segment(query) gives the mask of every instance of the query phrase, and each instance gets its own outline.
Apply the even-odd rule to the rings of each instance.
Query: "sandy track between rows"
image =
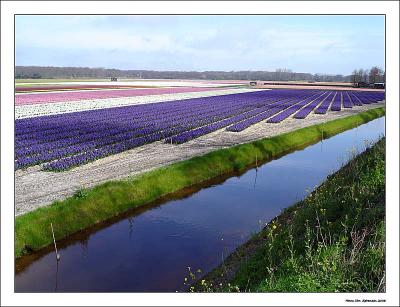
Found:
[[[383,106],[384,102],[375,104],[365,105],[351,109],[345,109],[339,113],[330,111],[324,115],[310,114],[305,121],[290,118],[278,124],[269,124],[264,121],[252,126],[240,133],[229,132],[223,129],[180,145],[174,145],[157,142],[143,146],[87,164],[65,172],[56,173],[40,171],[40,166],[31,167],[25,170],[19,170],[15,172],[15,214],[19,215],[50,204],[56,200],[60,200],[72,195],[80,188],[88,188],[107,181],[128,178],[150,170],[182,160],[207,153],[214,150],[275,135],[338,118],[344,117],[370,109]]]

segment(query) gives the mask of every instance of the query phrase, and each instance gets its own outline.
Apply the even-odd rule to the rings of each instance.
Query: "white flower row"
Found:
[[[102,85],[128,86],[146,86],[177,87],[212,87],[232,85],[236,85],[249,84],[245,81],[231,82],[223,82],[213,81],[209,82],[205,80],[201,81],[189,80],[146,80],[140,79],[142,80],[120,81],[113,82],[107,81],[90,81],[68,82],[48,82],[26,83],[19,83],[16,85],[33,85],[31,86],[40,85],[87,85],[91,86]]]
[[[41,104],[25,105],[15,106],[15,118],[17,119],[41,116],[77,112],[82,111],[124,106],[142,104],[153,103],[186,99],[206,97],[240,93],[258,91],[257,89],[248,89],[243,88],[239,89],[235,89],[217,90],[200,92],[167,94],[157,95],[139,96],[116,98],[99,99],[89,100],[73,101]]]

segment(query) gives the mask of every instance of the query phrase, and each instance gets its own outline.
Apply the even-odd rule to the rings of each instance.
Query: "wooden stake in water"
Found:
[[[57,249],[55,238],[53,227],[52,223],[51,222],[51,227],[53,239],[54,247],[55,247],[56,259],[58,261],[60,260],[60,256]]]

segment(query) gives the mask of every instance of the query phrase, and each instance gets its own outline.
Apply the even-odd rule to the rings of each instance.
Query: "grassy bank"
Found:
[[[55,235],[57,240],[101,222],[128,210],[148,203],[168,194],[230,172],[243,170],[247,167],[254,165],[257,157],[258,162],[266,161],[288,152],[319,141],[322,136],[326,138],[384,115],[384,108],[378,108],[351,116],[326,123],[305,128],[277,136],[219,150],[197,157],[154,170],[129,180],[111,181],[97,186],[89,190],[80,190],[74,196],[62,201],[56,202],[51,205],[17,217],[15,221],[15,253],[16,257],[41,248],[52,243],[52,236],[50,228],[51,221],[55,227]]]
[[[378,292],[385,291],[385,139],[383,139],[368,150],[352,160],[340,170],[331,176],[304,200],[289,208],[271,222],[257,235],[233,253],[226,262],[199,282],[192,291],[238,291],[261,292]]]

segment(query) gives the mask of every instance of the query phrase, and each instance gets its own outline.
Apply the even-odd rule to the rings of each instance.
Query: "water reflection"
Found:
[[[257,187],[256,186],[257,178],[258,171],[258,168],[257,166],[255,170],[254,183],[253,188]]]
[[[88,256],[88,250],[89,238],[87,237],[85,238],[84,238],[80,240],[79,240],[82,250],[82,256],[83,258],[87,258]]]
[[[128,221],[129,226],[128,224],[129,233],[129,238],[131,241],[133,230],[133,217],[130,217],[127,219]]]
[[[56,268],[55,281],[55,285],[54,292],[57,292],[58,288],[58,278],[59,266],[59,262],[61,261],[56,261],[57,265],[56,263]]]

